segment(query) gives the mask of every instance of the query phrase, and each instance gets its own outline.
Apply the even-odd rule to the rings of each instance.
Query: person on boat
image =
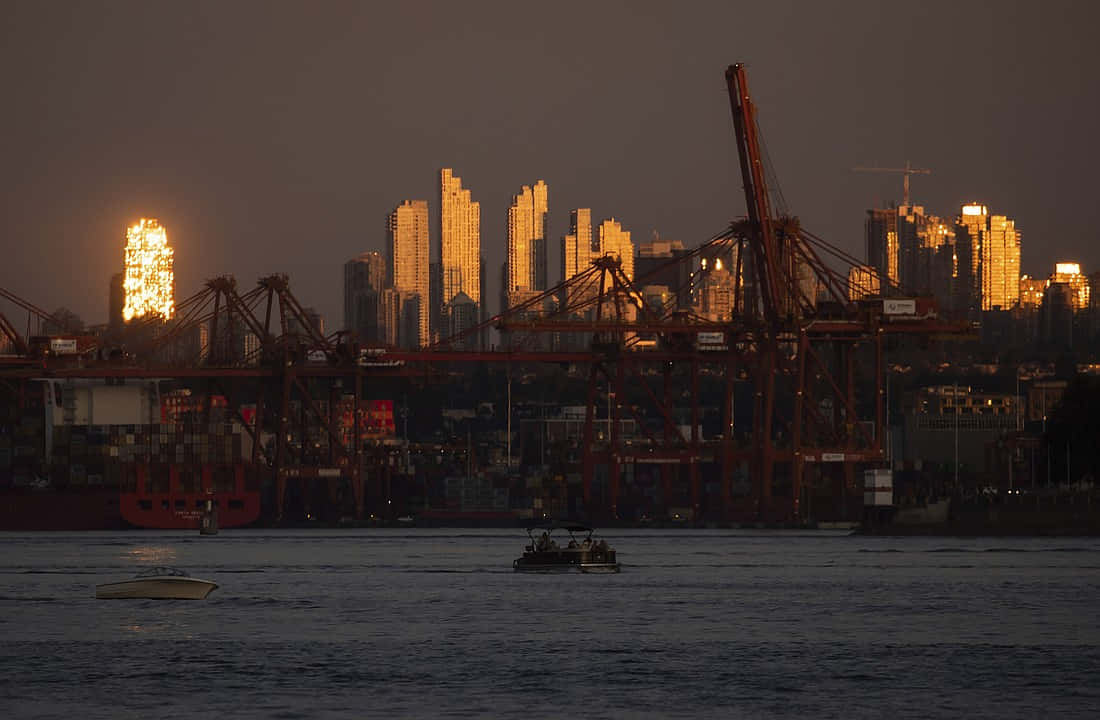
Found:
[[[540,551],[544,551],[549,549],[550,545],[549,537],[547,532],[543,531],[536,544],[536,549]]]

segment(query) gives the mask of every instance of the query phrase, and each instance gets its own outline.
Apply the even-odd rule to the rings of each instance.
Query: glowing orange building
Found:
[[[124,294],[123,319],[128,321],[150,315],[168,319],[174,315],[174,274],[173,267],[174,253],[167,243],[166,231],[156,219],[143,218],[127,230],[124,257],[124,269],[123,290]]]

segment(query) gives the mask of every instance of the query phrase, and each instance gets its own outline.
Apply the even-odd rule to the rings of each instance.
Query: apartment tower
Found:
[[[440,221],[440,248],[439,267],[441,291],[440,300],[443,328],[448,327],[447,308],[462,292],[467,296],[464,306],[471,300],[480,308],[482,301],[481,293],[480,204],[472,200],[470,190],[463,188],[461,179],[453,174],[453,169],[445,168],[441,170]]]
[[[562,237],[562,280],[567,280],[585,271],[590,267],[594,254],[592,238],[591,209],[587,208],[580,208],[570,211],[570,233]]]
[[[399,302],[402,328],[416,328],[414,333],[403,333],[399,343],[405,347],[418,347],[427,344],[430,338],[430,315],[428,307],[430,287],[428,202],[421,200],[406,200],[389,215],[387,225],[387,285],[402,296]],[[414,323],[408,315],[415,311],[418,317]]]
[[[512,297],[545,290],[547,286],[547,244],[548,186],[540,179],[534,187],[523,186],[520,193],[514,196],[508,212],[508,260],[506,292],[509,305],[514,304]]]

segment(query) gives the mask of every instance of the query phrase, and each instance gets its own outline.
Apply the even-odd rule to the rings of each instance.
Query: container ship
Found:
[[[257,469],[244,459],[251,456],[251,438],[240,423],[225,420],[224,400],[193,395],[186,389],[161,394],[159,381],[117,385],[80,381],[44,380],[25,384],[17,402],[0,405],[0,530],[81,530],[126,528],[197,529],[207,501],[216,508],[220,527],[234,527],[256,522],[261,512],[261,483]]]

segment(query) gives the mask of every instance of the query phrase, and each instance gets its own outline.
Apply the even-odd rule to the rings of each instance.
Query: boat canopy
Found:
[[[188,573],[178,568],[163,566],[154,566],[137,573],[136,577],[142,578],[153,577],[171,576],[178,577],[189,577]]]
[[[568,532],[595,532],[592,528],[581,524],[573,523],[564,523],[560,524],[550,524],[531,526],[526,529],[528,533],[540,530],[550,532],[554,530],[564,530]]]

